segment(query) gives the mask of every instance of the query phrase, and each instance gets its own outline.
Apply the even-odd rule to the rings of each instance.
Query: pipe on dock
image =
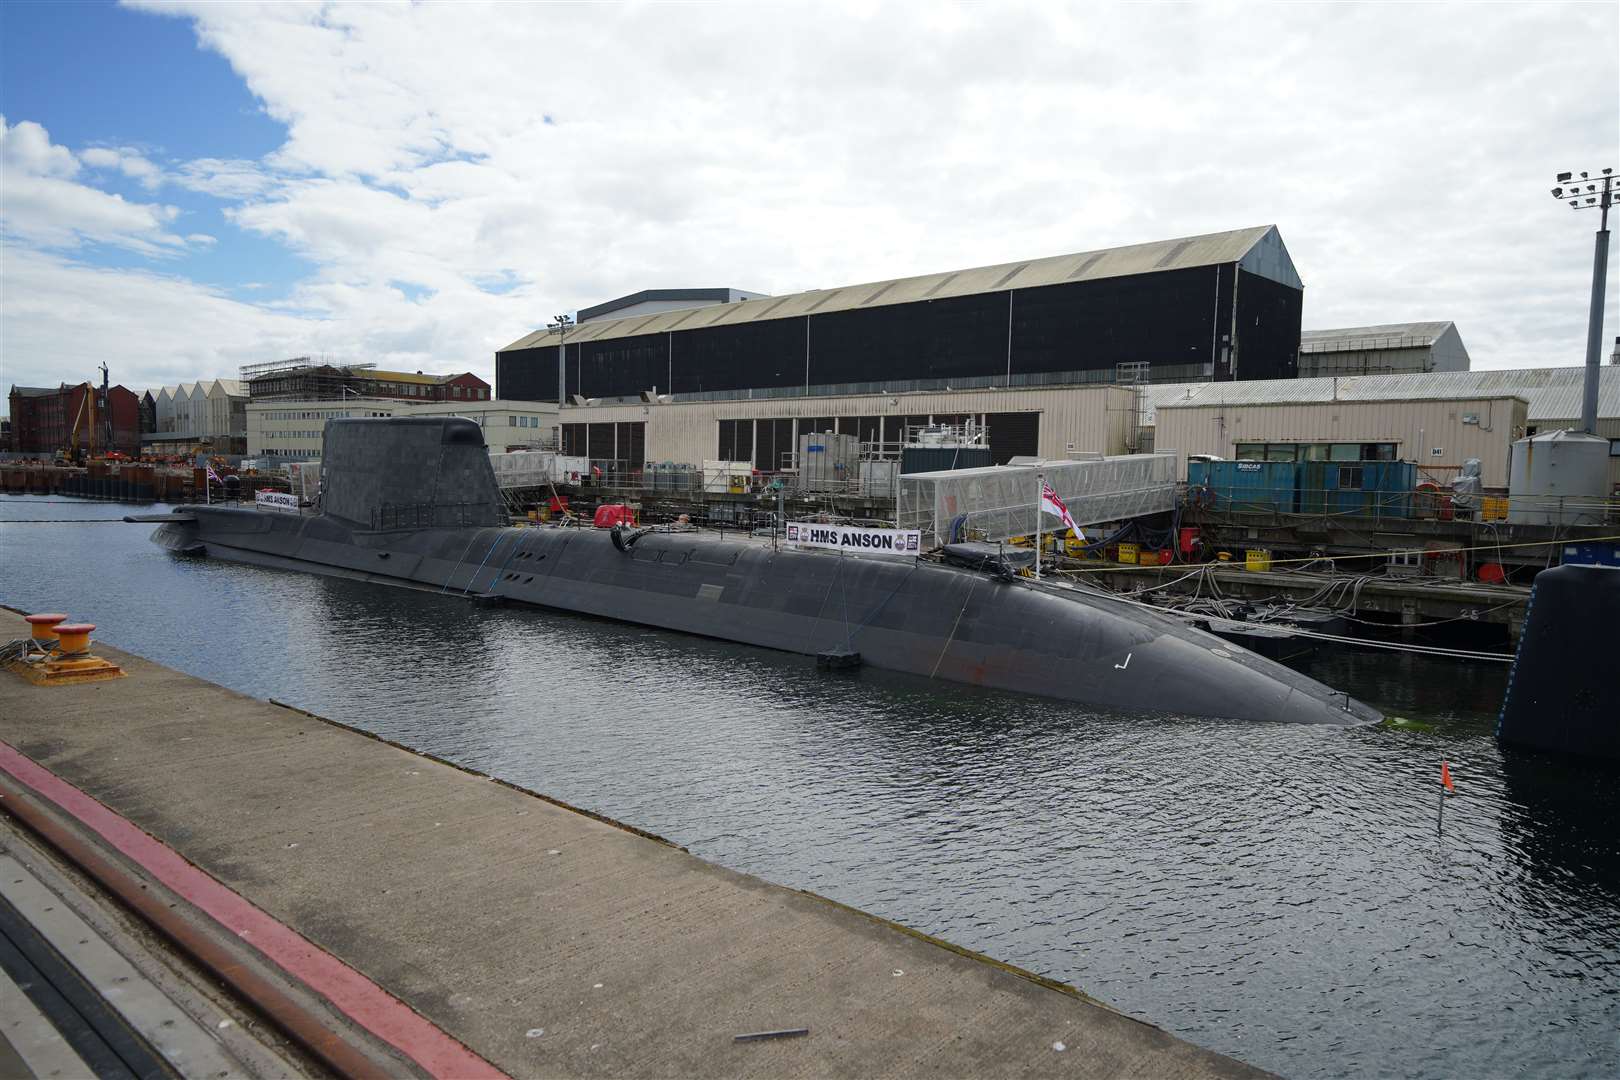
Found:
[[[33,801],[43,798],[7,772],[0,769],[0,791],[4,796],[3,806],[9,814],[162,935],[166,939],[333,1072],[342,1077],[387,1080],[393,1073],[334,1031],[321,1017],[272,979],[252,969],[228,947],[215,940],[139,880],[133,872],[104,855],[94,844],[60,823]]]

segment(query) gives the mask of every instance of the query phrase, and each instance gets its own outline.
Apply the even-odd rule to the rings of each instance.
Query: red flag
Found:
[[[1448,792],[1454,792],[1454,787],[1447,760],[1442,762],[1440,778],[1444,789]]]

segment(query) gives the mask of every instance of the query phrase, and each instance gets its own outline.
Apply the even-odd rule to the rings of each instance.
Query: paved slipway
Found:
[[[38,687],[0,671],[0,785],[37,803],[144,871],[194,876],[204,884],[177,885],[193,918],[220,920],[280,969],[280,977],[334,1005],[354,1035],[380,1045],[409,1071],[457,1074],[492,1066],[512,1076],[1262,1076],[1258,1070],[1184,1042],[1054,983],[821,898],[727,870],[649,835],[292,709],[242,695],[99,644],[94,650],[126,668],[128,679],[68,687]],[[0,641],[26,635],[21,617],[0,609]],[[802,1028],[808,1035],[738,1043],[737,1034]]]

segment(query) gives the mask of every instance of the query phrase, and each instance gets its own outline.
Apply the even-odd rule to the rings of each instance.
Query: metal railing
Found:
[[[782,489],[794,496],[845,498],[893,501],[898,491],[899,475],[897,467],[887,475],[863,480],[859,477],[843,480],[819,478],[810,486],[803,485],[797,472],[734,474],[705,474],[701,468],[681,469],[603,470],[581,479],[581,487],[605,493],[693,499],[720,496],[756,496]]]
[[[1475,493],[1455,497],[1448,489],[1402,491],[1343,489],[1304,489],[1288,487],[1269,489],[1244,489],[1206,485],[1187,486],[1183,504],[1196,512],[1240,516],[1249,524],[1297,525],[1317,521],[1325,527],[1331,521],[1366,523],[1429,521],[1475,521],[1488,525],[1532,524],[1553,526],[1595,524],[1620,520],[1620,499],[1603,497]]]

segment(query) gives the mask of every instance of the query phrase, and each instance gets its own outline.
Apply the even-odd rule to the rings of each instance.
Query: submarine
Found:
[[[791,548],[697,532],[511,526],[480,426],[464,418],[333,418],[324,428],[322,489],[314,513],[197,505],[165,515],[131,515],[126,520],[157,523],[152,539],[175,552],[596,616],[811,656],[839,667],[841,660],[938,679],[1121,710],[1239,720],[1351,726],[1380,721],[1379,711],[1304,675],[1144,606],[1097,591],[1020,577],[990,551],[947,547],[946,555],[908,558]]]

